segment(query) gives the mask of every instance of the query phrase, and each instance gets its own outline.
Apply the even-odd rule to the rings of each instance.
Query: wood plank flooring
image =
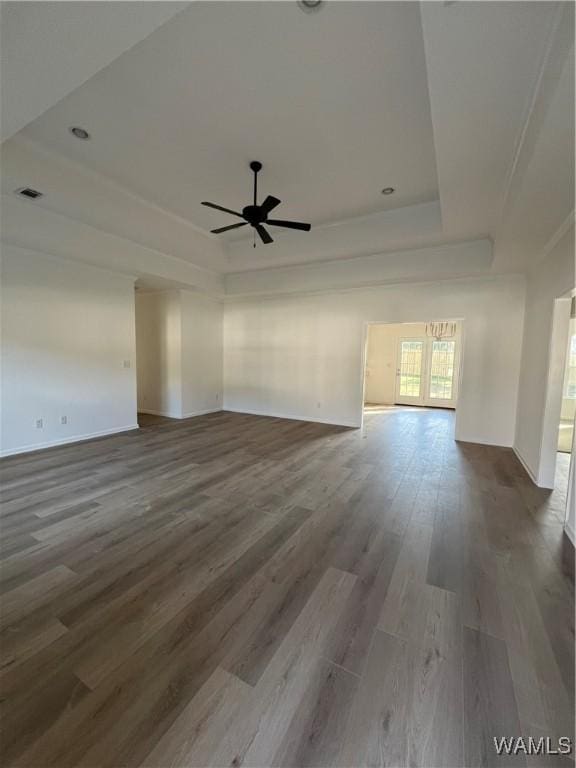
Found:
[[[510,450],[454,442],[451,411],[397,408],[367,415],[364,431],[224,412],[182,421],[144,417],[140,431],[2,460],[2,532],[0,674],[2,716],[2,765],[65,768],[276,766],[287,767],[573,765],[566,757],[497,756],[494,736],[574,736],[574,586],[564,570],[563,497],[534,487]]]

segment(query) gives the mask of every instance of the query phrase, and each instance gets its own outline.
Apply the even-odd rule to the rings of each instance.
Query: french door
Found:
[[[438,340],[427,337],[416,337],[412,338],[401,338],[398,343],[397,358],[395,402],[399,404],[452,408],[456,407],[457,389],[457,369],[459,356],[456,339]]]

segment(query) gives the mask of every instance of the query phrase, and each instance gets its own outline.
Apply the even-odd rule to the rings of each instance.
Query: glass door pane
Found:
[[[429,397],[433,399],[444,400],[452,400],[454,395],[453,389],[455,351],[455,341],[438,341],[434,340],[432,346],[430,369]]]
[[[424,345],[422,341],[401,341],[401,350],[399,372],[400,383],[399,388],[399,393],[401,397],[419,398],[421,394],[422,366],[423,358],[423,347]]]

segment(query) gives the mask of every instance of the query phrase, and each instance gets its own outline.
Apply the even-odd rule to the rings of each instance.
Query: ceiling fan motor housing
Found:
[[[242,212],[243,216],[247,222],[253,226],[259,223],[264,223],[267,219],[267,213],[263,210],[261,206],[251,205],[243,208]]]

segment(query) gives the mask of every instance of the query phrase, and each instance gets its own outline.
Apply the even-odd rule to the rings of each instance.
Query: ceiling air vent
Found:
[[[40,198],[44,195],[39,191],[32,188],[26,187],[19,189],[15,190],[15,193],[26,198],[35,200]]]

